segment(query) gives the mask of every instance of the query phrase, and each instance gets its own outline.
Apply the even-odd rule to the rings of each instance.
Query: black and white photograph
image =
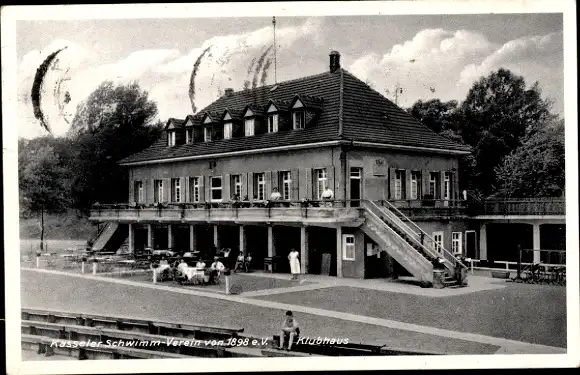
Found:
[[[7,350],[9,374],[43,374],[174,371],[180,372],[537,367],[580,367],[579,291],[576,6],[575,1],[418,1],[395,1],[8,6],[2,9],[2,98]]]

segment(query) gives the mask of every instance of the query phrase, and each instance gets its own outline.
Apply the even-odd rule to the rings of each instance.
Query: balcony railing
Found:
[[[94,221],[132,221],[205,222],[303,222],[327,224],[342,222],[346,225],[350,222],[355,225],[363,220],[363,212],[360,207],[360,201],[331,200],[333,201],[273,201],[251,202],[245,201],[223,202],[188,203],[169,203],[145,205],[133,204],[120,204],[94,205],[91,211],[90,219]]]
[[[485,200],[480,203],[470,203],[472,210],[475,215],[500,215],[504,216],[515,215],[565,215],[565,199],[561,198],[532,198],[528,199]]]
[[[432,218],[442,218],[463,217],[468,215],[468,208],[467,201],[463,200],[422,199],[416,200],[389,200],[388,202],[398,209],[402,213],[411,219]],[[380,205],[385,206],[387,202],[383,200],[378,202]]]

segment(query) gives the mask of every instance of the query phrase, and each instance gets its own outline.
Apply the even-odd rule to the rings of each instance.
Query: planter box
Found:
[[[492,271],[491,270],[492,276],[492,278],[505,279],[509,279],[510,273],[510,271],[496,270]]]

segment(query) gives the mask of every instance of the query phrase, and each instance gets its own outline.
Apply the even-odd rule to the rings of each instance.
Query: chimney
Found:
[[[340,69],[340,53],[337,51],[331,51],[330,56],[330,72],[333,73]]]
[[[232,88],[226,88],[225,91],[225,96],[228,97],[233,95],[234,91],[234,89]]]

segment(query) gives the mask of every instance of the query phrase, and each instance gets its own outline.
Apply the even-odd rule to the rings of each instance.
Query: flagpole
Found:
[[[277,62],[276,43],[276,20],[274,15],[272,21],[273,25],[273,29],[274,49],[274,60],[275,78],[275,83],[277,83]]]

